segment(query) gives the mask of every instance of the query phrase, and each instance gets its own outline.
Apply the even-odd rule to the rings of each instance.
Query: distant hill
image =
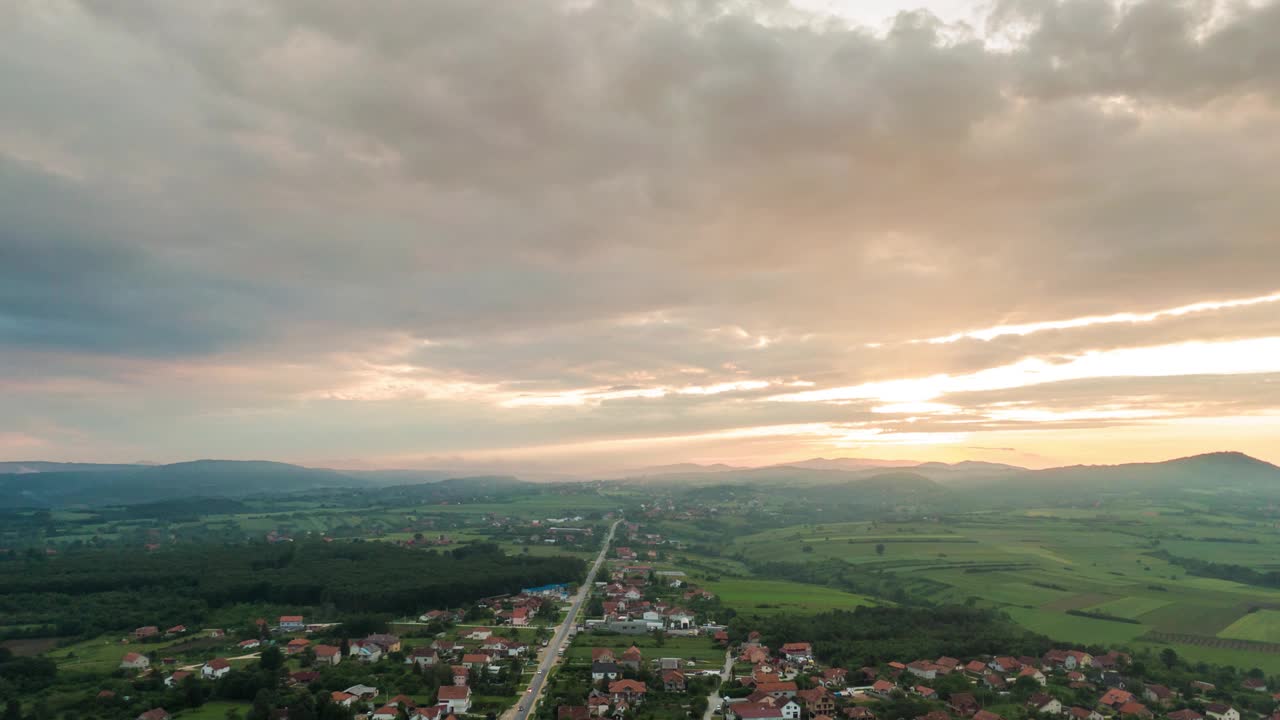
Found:
[[[599,477],[608,478],[634,478],[667,475],[680,475],[698,473],[715,473],[747,470],[752,468],[732,466],[721,463],[713,464],[678,463],[669,465],[650,466],[614,472],[601,473]]]
[[[89,463],[72,463],[37,461],[11,461],[7,462],[0,462],[0,475],[9,474],[23,474],[57,472],[95,472],[134,469],[143,465],[141,464],[111,464]]]
[[[919,461],[901,460],[892,460],[868,458],[823,458],[819,457],[796,462],[783,463],[778,466],[824,470],[862,470],[876,468],[913,467],[919,465]]]
[[[96,506],[130,504],[196,496],[230,498],[269,493],[287,493],[327,487],[367,486],[367,481],[328,470],[318,470],[283,463],[255,461],[201,460],[167,465],[141,467],[133,466],[109,470],[83,470],[0,475],[0,507],[35,507],[81,505]]]

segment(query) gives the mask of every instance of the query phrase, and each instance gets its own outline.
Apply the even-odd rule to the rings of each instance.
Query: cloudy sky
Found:
[[[1034,466],[1158,459],[1231,448],[1280,462],[1280,44],[1280,3],[1200,0],[792,0],[472,0],[127,2],[14,1],[0,6],[0,459],[168,461],[205,457],[260,458],[349,467],[459,466],[590,470],[686,461],[756,464],[822,456],[1004,461]]]

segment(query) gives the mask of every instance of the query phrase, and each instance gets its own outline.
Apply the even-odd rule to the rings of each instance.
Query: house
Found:
[[[795,642],[783,644],[780,650],[781,655],[786,659],[794,662],[803,664],[811,661],[813,657],[813,653],[811,644],[807,642]]]
[[[946,712],[939,710],[933,710],[913,719],[916,720],[950,720],[950,716]]]
[[[757,683],[755,687],[756,692],[771,696],[775,698],[792,698],[796,696],[798,689],[797,683],[790,681],[784,682],[767,682]]]
[[[529,622],[529,608],[521,607],[512,610],[510,614],[510,624],[513,626],[520,627],[527,626]]]
[[[1063,712],[1063,707],[1060,701],[1053,697],[1043,693],[1037,693],[1030,696],[1026,705],[1029,710],[1033,712],[1043,714],[1058,715]]]
[[[921,685],[917,685],[912,688],[912,692],[917,695],[926,700],[934,700],[938,698],[938,693],[931,688]]]
[[[858,705],[846,707],[842,709],[842,713],[847,720],[878,720],[873,712],[869,707]]]
[[[1007,689],[1007,682],[1002,676],[994,674],[986,674],[983,679],[983,684],[987,687],[994,690],[999,691]]]
[[[1200,713],[1188,708],[1175,711],[1168,713],[1167,716],[1170,720],[1203,720],[1204,716]]]
[[[304,638],[294,638],[287,643],[285,650],[287,655],[293,655],[301,653],[304,650],[310,645],[310,641]]]
[[[313,649],[317,663],[331,665],[336,665],[340,663],[341,659],[341,647],[320,644],[315,646]]]
[[[839,668],[829,668],[822,671],[822,683],[825,687],[832,688],[839,688],[844,687],[847,683],[847,670]]]
[[[135,720],[170,720],[171,716],[167,711],[162,708],[155,708],[140,714]]]
[[[921,679],[931,680],[936,679],[938,672],[938,667],[932,662],[922,660],[918,660],[907,664],[906,668],[907,672]]]
[[[429,647],[419,647],[413,649],[409,655],[405,659],[405,664],[413,664],[422,667],[433,667],[440,661],[437,652],[433,649]]]
[[[159,628],[156,626],[144,626],[136,629],[133,634],[136,640],[141,640],[157,636],[160,634]]]
[[[164,680],[164,685],[167,687],[172,688],[180,686],[183,680],[192,675],[191,671],[177,670]]]
[[[1039,669],[1029,666],[1025,666],[1018,674],[1018,679],[1027,677],[1032,679],[1042,686],[1045,686],[1047,682],[1047,678]]]
[[[401,641],[398,636],[387,634],[374,634],[365,638],[364,642],[376,645],[382,648],[384,654],[399,652],[402,648]]]
[[[986,664],[979,660],[972,660],[964,666],[964,672],[974,677],[982,677],[988,674],[988,669]]]
[[[177,635],[182,634],[187,632],[187,628],[183,625],[176,625],[166,630],[166,635]]]
[[[972,717],[976,720],[1005,720],[999,715],[986,710],[980,710]]]
[[[1221,703],[1211,703],[1206,705],[1204,715],[1210,720],[1240,720],[1240,713],[1234,708]]]
[[[471,691],[468,686],[448,685],[439,687],[438,694],[438,703],[447,706],[448,712],[458,714],[467,712],[471,704]]]
[[[248,639],[238,643],[238,647],[243,650],[250,650],[259,647],[262,643],[257,639]]]
[[[1128,680],[1118,673],[1110,671],[1103,671],[1098,677],[1098,681],[1105,687],[1110,688],[1127,689]]]
[[[488,655],[481,653],[468,653],[463,655],[461,665],[469,670],[482,670],[488,667],[491,659]]]
[[[608,686],[608,691],[616,704],[620,699],[632,704],[640,702],[644,699],[647,689],[644,683],[634,680],[624,679],[611,682]]]
[[[206,662],[201,669],[202,677],[215,680],[224,676],[229,672],[231,667],[229,661],[224,658],[215,658]]]
[[[1067,710],[1067,715],[1073,720],[1105,720],[1105,716],[1096,710],[1083,708],[1084,707],[1074,706]]]
[[[283,632],[298,631],[305,629],[304,617],[300,615],[292,615],[288,616],[279,616],[278,629]]]
[[[638,672],[643,661],[643,653],[637,646],[633,645],[622,654],[619,664],[632,670]]]
[[[1163,685],[1155,684],[1148,684],[1144,687],[1142,695],[1144,699],[1150,702],[1160,705],[1164,705],[1172,702],[1176,697],[1175,693],[1169,688]]]
[[[741,720],[784,720],[783,709],[772,704],[764,703],[741,702],[727,705],[725,709],[726,716]]]
[[[1190,683],[1191,687],[1200,693],[1210,692],[1216,689],[1216,686],[1212,683],[1204,682],[1206,681],[1195,680]]]
[[[616,660],[613,650],[609,648],[596,647],[592,649],[592,662],[601,662],[614,663]]]
[[[585,705],[578,706],[568,705],[562,705],[557,708],[557,720],[588,720],[591,716],[591,709]]]
[[[679,670],[665,670],[660,673],[664,691],[669,692],[684,692],[686,688],[686,679],[684,673]]]
[[[972,693],[952,693],[948,701],[948,708],[954,713],[963,717],[970,717],[977,712],[981,708],[976,699]]]
[[[464,635],[464,639],[477,640],[488,640],[493,634],[491,629],[483,627],[475,627]]]
[[[382,657],[384,653],[383,648],[377,644],[361,640],[350,642],[348,653],[362,662],[369,663],[373,663],[379,661]]]
[[[1259,678],[1246,678],[1242,683],[1242,688],[1246,690],[1257,692],[1267,692],[1266,680]]]
[[[795,698],[800,701],[810,717],[817,715],[829,715],[835,712],[836,707],[835,698],[823,686],[811,689],[797,691]]]
[[[369,716],[371,720],[396,720],[399,716],[399,707],[388,705],[377,709]]]
[[[344,707],[349,707],[360,699],[357,695],[341,691],[333,691],[331,694],[331,701],[335,704]]]
[[[617,664],[609,662],[593,662],[591,668],[592,681],[610,680],[610,681],[619,679],[622,675],[622,670]]]
[[[1135,698],[1133,694],[1125,690],[1118,688],[1111,688],[1100,698],[1099,704],[1116,709],[1127,703],[1134,702]]]
[[[1000,673],[1013,673],[1021,670],[1022,664],[1016,659],[1012,657],[1004,656],[995,658],[988,664],[990,668]]]
[[[868,693],[882,699],[888,699],[892,693],[896,688],[895,684],[886,680],[877,680],[872,685]]]
[[[119,667],[123,669],[134,670],[145,670],[149,669],[150,663],[149,659],[140,653],[130,652],[124,655],[120,663]]]
[[[289,674],[289,683],[297,685],[309,685],[320,677],[320,672],[311,670],[293,672]]]
[[[392,698],[383,704],[395,707],[413,707],[417,705],[416,701],[412,698],[404,694],[400,694]]]
[[[747,702],[732,704],[726,707],[726,712],[741,720],[799,720],[802,711],[799,704],[793,700],[788,700],[784,702],[767,700],[756,702],[747,701]]]
[[[1124,704],[1118,708],[1118,713],[1123,717],[1149,718],[1154,716],[1150,710],[1144,705],[1135,701]]]
[[[451,667],[453,682],[454,685],[467,685],[469,680],[469,671],[466,667],[459,665],[453,665]]]
[[[357,684],[346,689],[345,692],[356,696],[361,699],[367,700],[376,697],[379,693],[378,688],[361,684]]]

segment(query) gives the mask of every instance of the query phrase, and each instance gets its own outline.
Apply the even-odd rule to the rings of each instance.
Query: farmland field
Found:
[[[834,609],[851,609],[860,606],[877,604],[869,598],[824,587],[779,580],[747,579],[736,578],[704,583],[707,588],[718,595],[724,603],[746,615],[755,614],[768,615],[786,612],[818,612]]]
[[[1238,563],[1262,569],[1280,559],[1280,534],[1274,526],[1214,513],[1197,514],[1197,523],[1187,524],[1184,509],[1135,507],[1104,509],[1060,509],[963,515],[932,522],[913,521],[791,526],[740,536],[734,540],[734,557],[795,563],[837,560],[868,572],[895,576],[909,593],[937,602],[968,603],[1004,610],[1026,627],[1062,641],[1159,647],[1171,646],[1182,655],[1216,661],[1233,651],[1208,642],[1171,639],[1190,628],[1210,639],[1215,635],[1241,639],[1274,638],[1280,627],[1278,611],[1246,614],[1251,606],[1280,606],[1280,590],[1190,575],[1183,568],[1152,554],[1162,550],[1175,556]],[[1253,666],[1280,670],[1280,656],[1249,650],[1248,657]],[[1133,623],[1067,614],[1077,610],[1137,621]],[[1158,643],[1138,639],[1150,632],[1175,634]],[[749,606],[751,599],[726,595],[726,601]]]
[[[1263,642],[1280,643],[1280,611],[1263,609],[1246,615],[1218,633],[1218,637]]]

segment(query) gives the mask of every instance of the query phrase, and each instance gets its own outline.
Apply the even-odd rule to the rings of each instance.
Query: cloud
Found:
[[[887,16],[873,28],[773,2],[391,2],[367,7],[338,2],[109,5],[60,1],[15,3],[0,13],[0,211],[0,401],[86,432],[96,447],[129,447],[149,436],[183,454],[270,454],[269,438],[295,459],[320,451],[386,456],[587,443],[766,427],[853,423],[870,438],[991,429],[997,396],[1020,397],[1029,381],[941,385],[933,407],[906,407],[924,395],[855,398],[847,407],[796,407],[762,401],[768,394],[831,393],[833,388],[900,387],[915,377],[986,378],[1008,371],[1099,388],[1118,365],[1081,370],[1084,357],[1140,358],[1189,384],[1221,383],[1224,405],[1251,405],[1247,387],[1222,379],[1237,360],[1183,361],[1196,346],[1264,350],[1280,334],[1274,304],[1280,186],[1278,3],[1069,0],[1000,0],[978,25],[944,21],[924,10]],[[1097,391],[1077,406],[1023,405],[998,421],[1022,426],[1141,421]],[[368,405],[412,430],[340,433],[343,424],[370,422]],[[298,423],[295,438],[252,437],[264,414]],[[746,438],[714,436],[722,458]],[[235,414],[246,430],[213,420]]]

